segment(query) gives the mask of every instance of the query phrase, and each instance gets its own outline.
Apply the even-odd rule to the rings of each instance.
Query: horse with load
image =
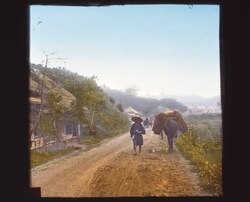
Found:
[[[177,111],[172,111],[168,110],[170,111],[163,112],[156,115],[153,126],[152,131],[153,129],[154,134],[158,134],[159,135],[163,133],[163,130],[168,140],[168,152],[173,152],[173,144],[174,138],[177,138],[178,136],[178,131],[182,132],[183,133],[187,131],[189,129],[188,128],[180,113]]]

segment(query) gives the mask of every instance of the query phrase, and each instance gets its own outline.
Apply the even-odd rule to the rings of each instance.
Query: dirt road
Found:
[[[31,187],[41,187],[42,197],[108,197],[147,196],[207,196],[211,195],[199,187],[199,180],[196,173],[192,172],[192,167],[187,160],[184,159],[178,151],[172,154],[166,154],[167,143],[165,137],[162,141],[159,136],[152,133],[151,129],[148,129],[146,135],[144,135],[144,144],[142,148],[142,153],[138,155],[133,155],[132,144],[129,134],[123,134],[117,137],[105,141],[97,147],[88,151],[80,152],[76,154],[35,168],[31,170]]]

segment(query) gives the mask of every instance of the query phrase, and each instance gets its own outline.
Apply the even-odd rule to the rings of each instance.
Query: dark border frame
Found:
[[[9,202],[13,197],[20,201],[27,200],[37,201],[44,200],[48,201],[81,200],[138,200],[181,201],[237,201],[246,198],[248,191],[246,186],[244,186],[243,181],[248,171],[246,157],[248,145],[245,139],[249,125],[248,120],[241,117],[246,114],[250,102],[248,101],[245,93],[247,93],[249,80],[247,72],[247,64],[249,64],[249,40],[250,32],[248,28],[250,16],[250,10],[249,1],[239,0],[158,0],[154,1],[144,0],[109,0],[105,1],[67,0],[30,0],[26,1],[10,2],[2,8],[6,11],[2,17],[8,26],[3,32],[4,43],[2,49],[4,54],[2,66],[2,74],[1,84],[3,96],[1,100],[4,113],[4,121],[3,128],[6,129],[2,133],[4,149],[3,155],[4,169],[3,174],[8,173],[4,182],[4,186],[7,190],[3,192],[3,198],[7,197]],[[150,4],[215,4],[220,5],[220,57],[221,79],[221,88],[223,131],[223,197],[196,197],[142,198],[79,198],[74,199],[68,198],[35,198],[40,194],[39,190],[32,191],[29,187],[29,169],[28,130],[28,111],[29,107],[28,102],[29,50],[29,35],[28,31],[29,24],[28,20],[29,16],[28,5],[43,5],[105,6],[109,5]],[[236,143],[240,140],[240,146]]]

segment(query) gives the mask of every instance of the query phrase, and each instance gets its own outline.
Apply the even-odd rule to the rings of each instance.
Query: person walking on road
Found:
[[[139,148],[139,153],[141,153],[141,148],[143,144],[143,134],[147,134],[146,133],[144,126],[142,124],[143,119],[141,117],[137,116],[134,116],[130,119],[134,122],[131,126],[130,131],[131,138],[133,141],[134,156],[135,155],[137,154],[137,145]]]

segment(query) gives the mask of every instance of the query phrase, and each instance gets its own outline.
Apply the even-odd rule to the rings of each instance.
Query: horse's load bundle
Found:
[[[173,118],[178,122],[179,128],[182,133],[186,132],[188,128],[184,120],[179,112],[177,111],[168,110],[168,111],[163,112],[164,115],[169,118]]]
[[[186,132],[188,128],[184,120],[181,115],[178,111],[171,111],[169,110],[158,114],[155,118],[154,124],[152,129],[154,132],[154,134],[160,134],[162,131],[163,126],[166,120],[170,119],[174,119],[178,124],[179,128],[182,133]]]
[[[163,112],[166,116],[170,117],[175,116],[174,111],[170,110]]]
[[[187,126],[181,115],[178,111],[165,111],[167,112],[163,112],[156,115],[154,123],[152,130],[153,130],[154,134],[162,134],[162,130],[167,135],[168,139],[169,148],[168,151],[171,152],[173,151],[173,139],[177,137],[178,137],[178,128],[183,133],[187,131]]]

